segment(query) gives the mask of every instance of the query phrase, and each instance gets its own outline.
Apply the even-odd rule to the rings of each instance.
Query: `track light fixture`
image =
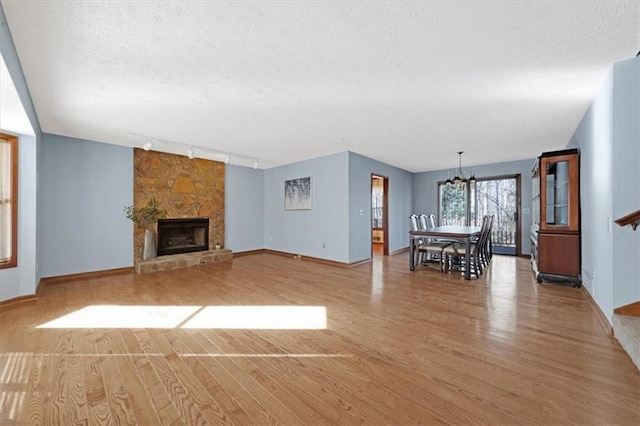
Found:
[[[151,136],[133,133],[129,133],[130,135],[143,138],[147,141],[141,147],[146,151],[151,150],[154,146],[154,141],[157,145],[156,149],[162,152],[183,153],[186,148],[186,154],[189,159],[194,159],[196,150],[200,158],[205,158],[230,164],[233,156],[233,163],[245,167],[250,167],[253,162],[253,169],[259,169],[259,158],[240,154],[236,154],[232,152],[227,152],[193,144],[169,140]]]

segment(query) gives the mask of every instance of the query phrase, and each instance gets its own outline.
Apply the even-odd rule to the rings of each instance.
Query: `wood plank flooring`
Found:
[[[63,424],[153,425],[160,424],[282,424],[286,425],[363,424],[640,424],[640,374],[616,340],[604,333],[581,290],[568,287],[535,284],[527,259],[495,256],[489,271],[479,280],[466,281],[456,274],[441,274],[435,266],[409,271],[407,253],[348,268],[333,267],[264,253],[235,259],[232,264],[218,264],[138,276],[130,274],[56,284],[45,288],[37,302],[12,305],[0,310],[0,425]],[[207,313],[207,306],[326,306],[326,329],[274,329],[212,328],[189,328],[190,322]],[[125,326],[101,328],[93,320],[77,320],[73,327],[38,328],[44,324],[101,305],[155,306],[162,310],[157,319],[166,325],[172,307],[193,307],[193,312],[169,326],[136,328],[139,319],[128,313],[103,320],[124,320]],[[290,318],[294,327],[302,318]]]

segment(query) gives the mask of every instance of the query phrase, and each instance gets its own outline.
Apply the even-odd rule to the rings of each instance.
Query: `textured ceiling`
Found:
[[[640,46],[640,7],[638,2],[523,1],[427,2],[321,2],[65,1],[1,0],[42,129],[51,133],[129,146],[141,146],[146,140],[139,134],[259,158],[261,168],[348,150],[415,172],[456,167],[458,150],[464,150],[463,166],[532,158],[544,150],[564,148],[614,62],[633,57]],[[185,146],[156,142],[162,150],[185,153]]]

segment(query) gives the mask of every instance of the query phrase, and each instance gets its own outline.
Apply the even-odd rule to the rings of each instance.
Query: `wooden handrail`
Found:
[[[615,220],[615,221],[619,226],[623,227],[627,225],[631,225],[632,229],[635,231],[637,227],[640,223],[640,210],[631,213],[627,215]]]

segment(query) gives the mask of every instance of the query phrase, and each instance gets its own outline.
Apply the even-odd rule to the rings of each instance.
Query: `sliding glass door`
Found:
[[[494,224],[492,234],[492,242],[494,253],[509,254],[515,255],[520,253],[520,230],[518,213],[520,202],[520,175],[485,178],[478,178],[477,182],[446,186],[444,182],[439,182],[439,225],[481,225],[483,216],[488,215],[494,215]]]
[[[469,201],[474,199],[475,193],[475,189],[474,185],[452,185],[448,186],[443,183],[439,183],[439,225],[460,225],[458,226],[468,225],[473,222],[472,220],[475,210],[473,204]]]
[[[481,219],[484,215],[494,215],[494,221],[492,233],[493,253],[519,255],[520,231],[518,212],[519,208],[519,176],[488,179],[479,179],[476,185],[476,216]]]

